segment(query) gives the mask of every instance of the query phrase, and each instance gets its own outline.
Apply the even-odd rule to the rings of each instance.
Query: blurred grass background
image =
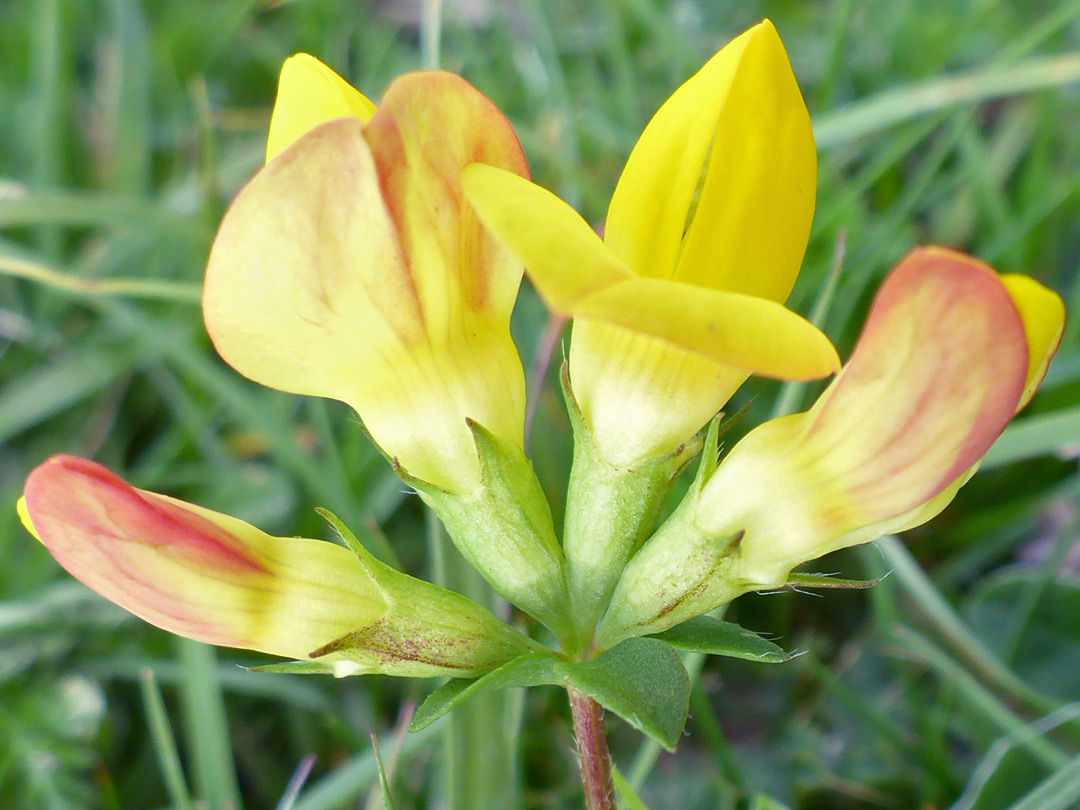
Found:
[[[0,5],[0,637],[0,806],[14,808],[336,808],[381,806],[368,733],[378,734],[397,807],[479,810],[468,785],[510,779],[523,807],[570,808],[581,804],[564,695],[549,688],[506,698],[496,716],[477,712],[458,722],[449,743],[441,726],[405,738],[395,728],[431,685],[372,677],[341,680],[248,673],[258,657],[176,641],[115,609],[70,580],[18,524],[13,507],[26,473],[53,452],[90,455],[134,482],[246,518],[272,533],[323,535],[314,505],[330,507],[377,549],[388,543],[412,573],[432,574],[424,515],[339,403],[306,400],[263,389],[237,376],[214,355],[196,304],[207,247],[227,201],[260,164],[278,67],[300,49],[319,56],[376,98],[394,75],[421,65],[417,3],[322,0],[8,0]],[[984,0],[751,0],[720,2],[681,0],[446,0],[441,63],[467,77],[506,111],[520,133],[536,177],[599,222],[626,155],[652,111],[719,46],[766,15],[775,21],[787,45],[819,134],[821,175],[815,231],[793,306],[820,319],[846,355],[878,280],[911,246],[931,241],[965,249],[1007,271],[1029,273],[1059,291],[1076,313],[1080,289],[1080,2]],[[915,534],[823,560],[822,570],[888,578],[871,591],[746,596],[728,615],[804,654],[779,668],[710,659],[697,677],[688,732],[676,756],[663,755],[616,719],[610,723],[615,762],[649,808],[746,808],[760,792],[799,810],[858,808],[1052,809],[1080,806],[1080,482],[1080,319],[1072,321],[1042,393],[1001,439],[981,472],[944,515]],[[531,452],[558,513],[568,457],[567,424],[550,374],[539,394]],[[754,403],[741,429],[805,402],[813,391],[755,382],[734,401]],[[547,314],[527,290],[516,313],[515,334],[528,369],[542,342]],[[818,294],[839,267],[833,294]]]

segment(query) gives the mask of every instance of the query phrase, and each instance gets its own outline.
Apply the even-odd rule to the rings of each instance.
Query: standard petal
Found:
[[[1056,293],[1029,277],[1016,274],[1005,274],[1000,277],[1022,318],[1029,346],[1029,366],[1024,392],[1017,410],[1022,409],[1031,399],[1044,378],[1050,362],[1059,347],[1065,324],[1065,309],[1063,301]]]
[[[633,272],[617,258],[588,224],[573,208],[549,191],[515,174],[486,165],[474,164],[465,168],[461,178],[466,195],[478,212],[482,221],[524,264],[527,272],[546,303],[556,313],[565,317],[573,316],[575,305],[584,298],[610,285],[634,278]]]
[[[521,147],[509,122],[492,102],[459,76],[437,70],[404,75],[391,84],[365,134],[376,163],[386,208],[396,228],[402,252],[422,306],[428,332],[435,338],[462,329],[462,313],[508,323],[521,281],[522,263],[481,226],[474,209],[465,198],[460,180],[463,169],[471,163],[489,164],[527,178],[528,170]]]
[[[662,340],[670,344],[747,372],[780,379],[807,380],[822,378],[839,370],[840,360],[831,342],[819,329],[800,316],[773,301],[741,294],[707,289],[676,282],[638,278],[612,285],[578,303],[572,312],[577,319],[601,321]]]
[[[451,206],[445,188],[477,154],[462,154],[448,176],[432,177],[428,168],[414,169],[427,155],[412,154],[407,163],[377,166],[359,120],[342,118],[319,127],[258,173],[236,198],[223,220],[209,258],[202,305],[207,329],[220,355],[243,375],[281,391],[340,399],[355,408],[375,440],[415,476],[444,487],[470,486],[478,471],[474,445],[465,420],[470,417],[498,435],[521,441],[524,407],[523,372],[509,332],[510,312],[521,269],[500,247],[480,236],[480,223]],[[396,199],[414,197],[417,205],[391,214],[382,191],[394,187]],[[383,109],[396,110],[389,93]]]
[[[844,546],[875,539],[890,521],[908,524],[906,516],[938,496],[976,464],[1014,415],[1027,376],[1028,350],[1023,325],[1009,294],[993,270],[968,256],[941,249],[916,249],[892,272],[879,293],[851,360],[809,412],[757,428],[737,445],[704,489],[698,521],[703,526],[731,525],[733,507],[746,534],[740,550],[749,576],[763,576]]]
[[[371,346],[404,347],[424,343],[423,313],[379,191],[378,172],[362,134],[363,126],[357,119],[341,119],[319,126],[280,159],[265,166],[239,194],[224,217],[209,258],[203,296],[203,311],[208,331],[219,353],[239,372],[263,384],[294,393],[331,397],[351,402],[368,368],[383,361]]]
[[[700,198],[684,241],[674,278],[687,283],[752,295],[783,303],[794,285],[808,242],[815,205],[817,178],[816,148],[809,114],[781,40],[770,22],[759,25],[745,47],[735,75],[722,102]]]
[[[280,74],[277,95],[269,129],[266,161],[270,161],[306,133],[323,123],[343,117],[357,118],[364,123],[368,122],[376,112],[375,104],[354,88],[329,67],[311,55],[299,53],[286,60]]]
[[[95,591],[151,623],[175,633],[209,643],[251,649],[293,658],[306,658],[311,651],[343,635],[377,622],[387,608],[374,582],[354,555],[343,548],[321,541],[272,537],[236,519],[151,493],[136,490],[99,465],[81,458],[58,455],[36,469],[27,480],[25,495],[26,513],[32,520],[33,531],[63,567]]]

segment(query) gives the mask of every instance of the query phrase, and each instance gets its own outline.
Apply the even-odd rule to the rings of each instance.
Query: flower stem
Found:
[[[603,721],[603,708],[589,696],[573,688],[568,688],[579,758],[580,769],[584,790],[587,810],[615,810],[615,804],[611,771],[611,763]]]

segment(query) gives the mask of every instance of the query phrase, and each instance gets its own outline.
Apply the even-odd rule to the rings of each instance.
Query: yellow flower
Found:
[[[463,186],[485,224],[523,260],[531,279],[552,310],[575,320],[568,361],[568,403],[575,421],[575,454],[565,516],[564,549],[577,643],[586,644],[628,558],[650,533],[673,478],[695,453],[695,435],[751,373],[787,379],[809,380],[836,372],[840,361],[827,337],[783,305],[794,284],[810,232],[816,189],[816,155],[810,119],[785,51],[774,26],[767,20],[729,43],[662,105],[634,147],[612,197],[602,239],[573,209],[541,187],[492,166],[472,165],[462,175]]]
[[[378,108],[314,58],[300,54],[283,67],[268,143],[268,163],[235,198],[220,227],[207,268],[203,305],[207,329],[220,355],[246,377],[284,391],[340,399],[353,407],[376,442],[411,475],[452,492],[475,489],[481,472],[468,418],[509,444],[522,447],[525,383],[520,361],[510,336],[509,321],[522,273],[520,263],[484,231],[461,191],[459,174],[471,162],[487,163],[518,175],[528,174],[520,146],[507,120],[487,98],[458,76],[436,71],[405,75],[391,84]]]
[[[825,376],[840,368],[834,348],[821,332],[782,305],[794,284],[810,232],[816,188],[816,157],[810,119],[779,36],[768,20],[733,40],[670,97],[649,123],[628,160],[610,204],[603,240],[566,204],[542,188],[491,166],[470,166],[463,175],[464,188],[485,222],[525,263],[527,272],[552,310],[575,319],[569,362],[572,391],[602,458],[616,468],[629,468],[645,459],[671,453],[695,434],[720,408],[750,373],[800,381]]]
[[[1064,325],[1064,307],[1059,296],[1031,279],[1015,275],[999,277],[992,268],[965,255],[940,248],[922,248],[902,260],[881,288],[850,360],[809,411],[767,422],[749,433],[713,471],[710,459],[687,499],[628,564],[597,635],[604,647],[628,636],[656,632],[711,609],[744,592],[783,586],[792,568],[835,550],[917,526],[939,513],[974,472],[981,458],[1038,386],[1059,343]]]
[[[283,391],[339,399],[354,407],[369,434],[440,517],[465,557],[509,600],[553,629],[566,625],[562,557],[547,504],[523,450],[525,379],[509,327],[523,266],[483,228],[461,189],[461,169],[477,161],[523,177],[527,169],[520,145],[508,121],[492,102],[458,76],[438,71],[407,74],[391,84],[378,108],[312,56],[298,55],[284,64],[270,129],[266,164],[240,193],[224,217],[208,262],[203,302],[206,327],[220,355],[246,377]]]
[[[19,511],[25,525],[72,575],[100,594],[158,627],[207,643],[255,650],[305,661],[338,675],[380,672],[405,676],[474,676],[530,649],[530,642],[475,603],[453,593],[387,568],[357,546],[354,553],[340,546],[312,539],[273,537],[237,519],[161,495],[135,489],[97,463],[72,456],[56,456],[38,467],[29,477]]]

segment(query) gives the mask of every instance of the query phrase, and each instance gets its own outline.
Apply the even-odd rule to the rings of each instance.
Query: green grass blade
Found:
[[[614,788],[618,799],[625,810],[650,810],[634,789],[617,768],[613,764],[612,769],[612,779]]]
[[[378,775],[378,781],[379,793],[383,810],[397,810],[391,794],[390,785],[390,780],[383,762],[376,735],[372,730],[370,737],[376,764]]]
[[[993,694],[962,666],[925,638],[906,627],[899,626],[892,630],[898,644],[897,652],[906,657],[915,657],[925,662],[936,671],[943,681],[954,686],[956,695],[986,720],[1005,734],[1013,736],[1038,759],[1048,766],[1055,768],[1063,767],[1068,761],[1068,756],[1060,747],[1043,737],[1030,737],[1023,735],[1028,725],[1002,701]]]
[[[292,810],[343,810],[354,807],[357,800],[375,784],[378,778],[378,769],[373,752],[368,751],[357,755],[302,793]],[[432,725],[418,732],[407,735],[402,744],[401,755],[403,761],[422,750],[433,746],[442,738],[443,730],[439,725]]]
[[[179,637],[175,642],[184,677],[180,684],[180,690],[186,736],[196,782],[201,796],[209,810],[242,810],[240,795],[232,753],[231,738],[220,682],[217,676],[215,649],[207,645]]]
[[[148,668],[143,670],[140,684],[143,702],[159,763],[173,810],[189,810],[193,807],[184,777],[176,743],[169,722],[163,699],[152,670]]]
[[[1078,755],[1029,793],[1022,800],[1011,805],[1010,810],[1066,810],[1076,806],[1075,802],[1080,799],[1080,755]]]
[[[983,469],[989,469],[1043,455],[1053,455],[1062,448],[1080,441],[1080,405],[1050,413],[1021,418],[1007,429],[993,446],[983,461]]]
[[[0,274],[31,280],[62,291],[87,296],[110,295],[171,301],[194,304],[200,304],[202,290],[201,285],[196,283],[158,279],[119,278],[87,278],[57,271],[42,264],[0,255]]]
[[[904,121],[943,109],[1080,82],[1080,52],[1054,57],[1034,57],[1009,68],[991,67],[910,86],[893,89],[818,117],[814,128],[818,149],[828,149],[880,131]]]
[[[929,579],[904,545],[895,537],[886,537],[878,541],[877,545],[893,573],[888,582],[900,584],[922,613],[955,651],[971,664],[979,674],[1003,693],[1019,699],[1040,713],[1057,709],[1056,702],[1038,692],[1019,678],[986,647],[960,618]]]

